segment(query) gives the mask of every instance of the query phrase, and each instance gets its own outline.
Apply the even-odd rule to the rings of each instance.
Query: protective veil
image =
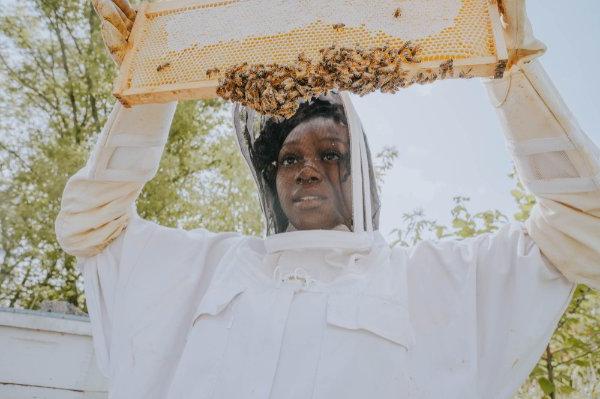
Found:
[[[349,160],[351,171],[352,203],[352,224],[354,232],[366,232],[371,233],[378,228],[378,222],[380,206],[372,160],[366,137],[359,119],[347,93],[332,92],[327,95],[322,95],[317,99],[342,106],[345,114],[350,143]],[[234,125],[241,151],[257,184],[261,204],[266,221],[266,231],[268,235],[289,231],[291,226],[284,214],[276,208],[277,194],[265,179],[258,167],[256,159],[255,141],[266,124],[269,118],[241,105],[235,104],[233,112]]]

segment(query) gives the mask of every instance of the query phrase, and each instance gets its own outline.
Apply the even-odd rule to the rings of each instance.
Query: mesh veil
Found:
[[[262,175],[257,163],[257,155],[255,151],[255,144],[270,117],[262,115],[251,109],[236,103],[233,110],[233,119],[236,135],[240,149],[257,185],[261,205],[265,218],[267,235],[281,233],[287,230],[289,223],[286,217],[277,206],[277,195]],[[380,204],[372,159],[364,130],[353,108],[344,106],[341,95],[336,90],[327,94],[319,96],[320,100],[342,105],[347,121],[353,120],[359,121],[353,133],[349,127],[350,140],[357,140],[357,134],[364,138],[366,158],[362,163],[367,165],[369,186],[369,193],[363,194],[370,197],[371,218],[375,231],[378,227]],[[358,202],[353,197],[353,206],[361,207],[363,215],[369,207],[366,207],[363,201]],[[352,168],[351,173],[363,173],[361,168]]]

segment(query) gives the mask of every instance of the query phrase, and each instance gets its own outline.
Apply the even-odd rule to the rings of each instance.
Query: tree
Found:
[[[63,299],[84,309],[81,280],[73,258],[63,252],[56,241],[53,227],[65,181],[82,166],[114,102],[110,92],[116,68],[105,52],[99,32],[99,22],[89,0],[6,0],[0,10],[0,150],[0,305],[37,308],[44,299]],[[145,187],[138,203],[138,210],[141,216],[166,225],[193,228],[202,226],[216,231],[234,230],[257,235],[263,229],[254,186],[247,169],[243,164],[225,117],[227,107],[221,100],[179,103],[158,176]]]
[[[555,332],[542,357],[519,392],[518,398],[548,398],[555,399],[561,397],[586,398],[600,398],[600,319],[600,293],[580,284],[575,290],[571,303],[561,319]],[[396,236],[393,245],[411,246],[424,239],[462,239],[488,233],[492,233],[509,220],[506,216],[497,210],[490,210],[473,214],[468,208],[468,198],[460,196],[454,198],[455,205],[451,212],[451,226],[445,226],[432,219],[427,218],[423,211],[419,209],[403,215],[403,226],[393,231]],[[513,218],[518,221],[526,221],[535,202],[535,197],[526,192],[522,184],[517,181],[516,186],[510,193],[518,205],[518,211]],[[516,178],[514,171],[510,176]]]

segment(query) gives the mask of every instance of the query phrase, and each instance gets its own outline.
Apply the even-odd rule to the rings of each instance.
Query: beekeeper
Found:
[[[96,353],[101,369],[109,378],[111,399],[191,398],[316,398],[510,398],[526,378],[545,348],[578,282],[600,289],[600,157],[597,147],[584,135],[535,57],[544,53],[544,46],[533,38],[522,0],[505,0],[504,5],[512,69],[504,79],[486,82],[492,105],[497,108],[521,180],[538,200],[527,222],[508,224],[497,232],[461,241],[423,242],[410,249],[389,247],[377,230],[379,203],[363,128],[347,93],[332,93],[302,104],[296,116],[281,124],[236,105],[233,118],[242,151],[257,182],[266,219],[267,238],[261,239],[237,234],[167,228],[139,218],[134,204],[144,184],[155,175],[177,104],[146,105],[125,109],[117,102],[87,164],[67,182],[56,226],[57,237],[66,252],[77,256],[83,272]],[[118,63],[135,14],[126,0],[96,0],[106,43]]]

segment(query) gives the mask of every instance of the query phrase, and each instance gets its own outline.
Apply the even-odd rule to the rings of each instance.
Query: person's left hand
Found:
[[[543,54],[546,50],[546,46],[534,37],[532,27],[526,12],[526,0],[497,0],[499,5],[500,11],[503,17],[504,27],[504,35],[509,55],[508,68],[528,62]]]
[[[136,11],[130,4],[128,0],[92,0],[93,6],[101,20],[101,31],[104,42],[111,56],[118,67],[122,62],[127,49],[127,43],[136,15]]]

